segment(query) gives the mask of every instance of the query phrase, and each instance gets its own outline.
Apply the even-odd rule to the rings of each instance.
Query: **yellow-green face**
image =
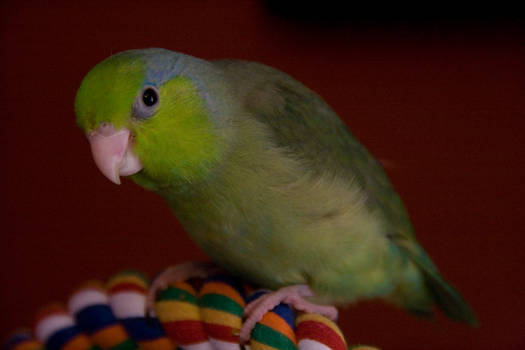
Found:
[[[141,167],[134,179],[138,182],[148,182],[148,187],[152,187],[151,181],[159,186],[179,180],[192,181],[204,177],[218,154],[218,140],[205,103],[192,80],[183,76],[175,76],[160,85],[147,81],[146,59],[138,53],[113,56],[100,63],[87,74],[78,91],[75,102],[75,109],[78,124],[89,137],[97,164],[103,173],[110,178],[107,172],[116,171],[118,180],[118,169],[127,155],[132,154],[140,161]],[[110,168],[113,170],[103,170],[99,162]],[[153,94],[154,100],[147,100]],[[100,131],[104,128],[112,132]],[[115,152],[115,148],[125,148]]]
[[[145,73],[145,63],[137,57],[130,57],[123,55],[116,55],[109,58],[96,65],[84,78],[77,93],[75,101],[75,111],[77,118],[77,123],[86,133],[95,129],[103,122],[111,122],[117,128],[128,127],[131,120],[132,105],[143,84]]]

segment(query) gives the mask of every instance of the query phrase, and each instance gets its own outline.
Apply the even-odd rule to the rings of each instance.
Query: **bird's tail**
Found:
[[[410,259],[419,270],[421,272],[424,286],[428,295],[434,304],[447,316],[452,320],[466,323],[472,326],[477,326],[478,322],[474,312],[462,297],[459,292],[454,289],[451,285],[442,278],[439,272],[431,260],[421,248],[417,247],[409,247],[401,245],[400,248],[408,255]],[[418,304],[416,299],[416,303],[405,305],[408,309],[420,314],[431,314],[430,304]],[[424,307],[417,308],[421,305]]]
[[[438,307],[452,320],[466,323],[472,326],[477,326],[478,322],[476,317],[473,311],[460,294],[435,271],[428,271],[420,267],[423,273],[425,284],[430,295]]]

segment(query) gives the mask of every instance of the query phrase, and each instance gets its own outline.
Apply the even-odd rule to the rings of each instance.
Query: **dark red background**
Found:
[[[121,269],[138,268],[151,276],[172,263],[205,258],[202,252],[191,243],[160,198],[126,181],[119,188],[104,178],[94,166],[85,137],[75,125],[73,110],[74,94],[82,78],[94,64],[113,53],[132,48],[163,47],[210,59],[228,57],[260,61],[288,72],[322,95],[346,121],[356,135],[377,157],[386,160],[388,173],[409,209],[420,240],[445,275],[461,290],[478,314],[482,327],[474,329],[447,321],[440,313],[434,322],[425,322],[378,302],[364,302],[343,311],[339,322],[349,342],[377,345],[385,349],[470,349],[515,348],[525,345],[524,320],[524,187],[525,49],[523,24],[506,18],[473,19],[408,17],[399,21],[389,19],[387,12],[378,20],[318,12],[269,11],[264,2],[171,1],[167,2],[91,1],[84,6],[69,2],[3,1],[2,6],[2,115],[1,140],[3,149],[1,270],[0,321],[1,337],[20,325],[29,325],[38,307],[55,300],[64,300],[80,282],[93,278],[105,279]],[[303,20],[301,15],[327,17],[327,21]]]

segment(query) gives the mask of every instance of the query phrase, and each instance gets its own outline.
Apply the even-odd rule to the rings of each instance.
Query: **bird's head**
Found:
[[[176,180],[194,181],[205,176],[220,155],[224,138],[223,126],[226,122],[228,106],[221,102],[221,96],[211,89],[216,85],[213,69],[207,61],[162,49],[128,50],[112,56],[97,65],[85,76],[77,93],[75,103],[77,122],[87,135],[96,165],[105,176],[115,183],[120,184],[120,176],[131,176],[137,182],[148,187],[169,183]]]

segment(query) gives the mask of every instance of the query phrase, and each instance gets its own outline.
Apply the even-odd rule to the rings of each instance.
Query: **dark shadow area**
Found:
[[[295,22],[299,24],[316,26],[321,28],[346,27],[354,27],[364,29],[368,27],[410,27],[441,26],[458,28],[473,26],[510,26],[523,29],[525,22],[523,11],[518,10],[518,1],[511,5],[509,4],[489,2],[485,4],[478,3],[474,4],[438,2],[434,3],[423,2],[419,4],[368,2],[352,2],[331,0],[317,1],[296,1],[264,0],[263,2],[268,12],[275,18]]]

